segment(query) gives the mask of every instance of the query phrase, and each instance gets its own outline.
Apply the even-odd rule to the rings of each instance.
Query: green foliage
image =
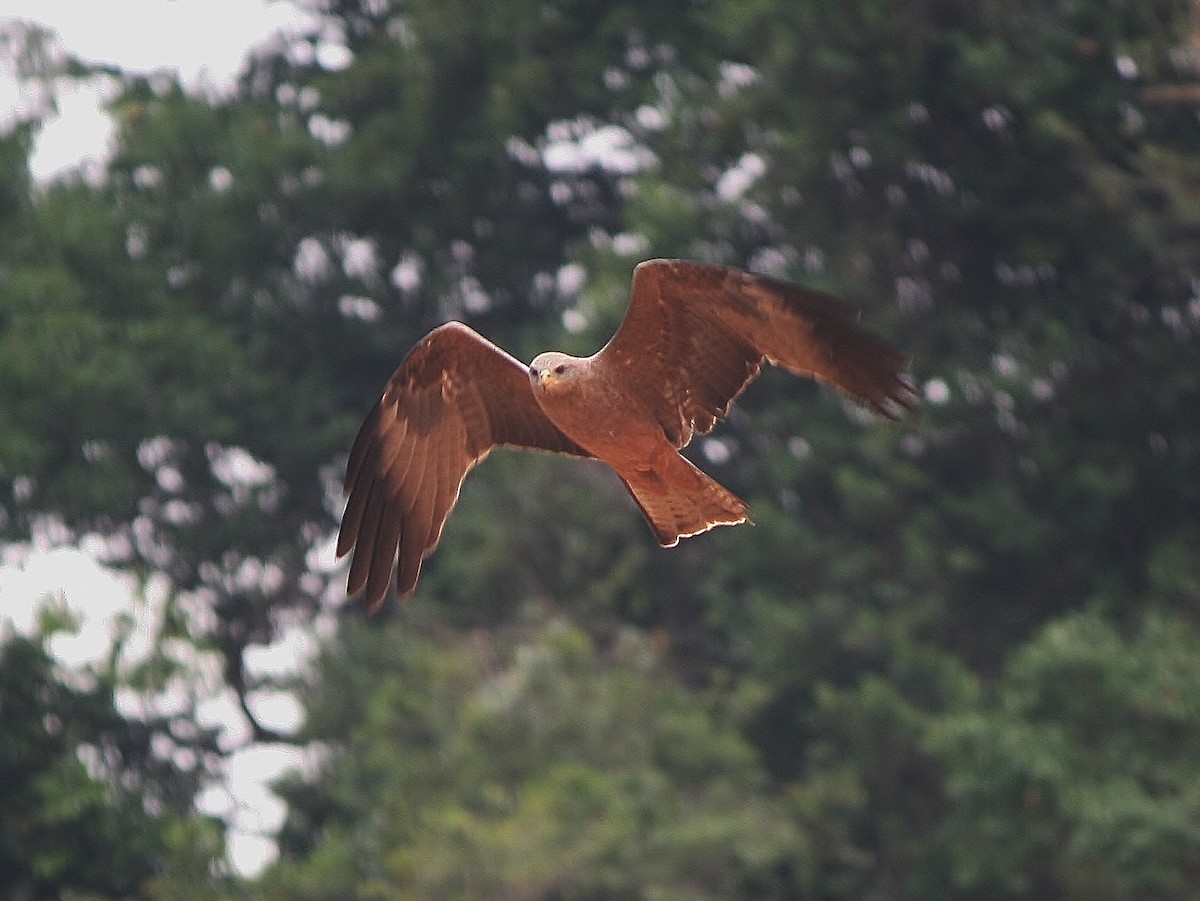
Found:
[[[908,353],[929,400],[920,423],[887,429],[818,388],[767,372],[717,434],[688,452],[751,503],[756,527],[708,534],[667,552],[656,549],[618,483],[595,466],[500,452],[472,475],[413,605],[394,606],[369,627],[347,613],[311,674],[305,735],[328,754],[319,772],[287,781],[283,859],[254,885],[203,887],[283,898],[489,897],[1192,898],[1197,869],[1195,668],[1200,496],[1199,128],[1192,104],[1156,101],[1153,86],[1188,82],[1189,5],[1182,2],[724,2],[702,3],[312,0],[322,29],[301,45],[260,50],[229,99],[195,97],[168,80],[128,78],[112,109],[119,131],[105,182],[32,187],[24,163],[37,122],[21,123],[0,141],[0,524],[14,541],[49,523],[107,536],[113,559],[215,612],[191,640],[224,654],[228,681],[242,694],[254,686],[241,655],[330,591],[313,553],[335,526],[337,475],[354,428],[405,349],[436,322],[461,317],[525,359],[548,346],[594,351],[620,321],[636,260],[675,254],[747,265],[844,294]],[[32,822],[61,822],[66,787],[83,799],[95,833],[132,813],[62,754],[45,794],[20,799]],[[134,819],[129,828],[151,858],[181,847],[179,873],[199,872],[218,837],[210,823]],[[328,69],[318,48],[333,35],[346,43],[348,66]],[[25,707],[14,734],[40,734],[38,711]],[[166,631],[182,638],[192,625],[177,604]],[[182,895],[187,876],[154,884],[161,897]]]
[[[1200,738],[1200,637],[1193,622],[1152,614],[1127,636],[1093,613],[1081,612],[1053,622],[1016,654],[995,689],[995,700],[984,709],[946,718],[927,737],[932,749],[947,761],[948,815],[943,825],[952,882],[972,897],[1026,897],[1046,894],[1085,898],[1122,897],[1189,897],[1200,856],[1200,833],[1193,815],[1200,798],[1193,757]]]
[[[293,812],[283,837],[290,858],[262,879],[268,898],[441,896],[468,897],[772,897],[783,892],[787,875],[804,868],[803,838],[769,790],[754,755],[728,713],[682,687],[647,640],[628,630],[603,654],[583,632],[555,620],[515,643],[482,633],[449,643],[433,639],[430,614],[423,612],[389,628],[388,655],[377,655],[378,637],[357,627],[345,630],[346,648],[322,663],[330,688],[317,687],[312,709],[335,713],[345,682],[361,671],[361,653],[375,655],[374,683],[356,688],[354,708],[336,727],[349,729],[347,744],[332,751],[315,782],[281,786]],[[330,722],[311,724],[323,735]]]
[[[94,673],[65,678],[46,651],[46,640],[58,630],[50,622],[41,640],[10,636],[0,645],[0,714],[6,727],[0,735],[0,879],[6,898],[51,899],[74,897],[124,899],[163,889],[162,897],[179,897],[168,890],[189,880],[193,889],[214,886],[213,869],[223,851],[220,825],[199,819],[188,811],[196,788],[193,774],[160,756],[153,744],[154,731],[148,724],[125,719],[116,710],[113,685]]]

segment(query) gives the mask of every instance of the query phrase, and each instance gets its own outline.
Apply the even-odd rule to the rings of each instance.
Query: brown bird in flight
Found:
[[[857,325],[857,315],[832,298],[798,286],[722,266],[675,260],[650,260],[635,267],[631,302],[620,328],[602,350],[586,359],[544,352],[526,366],[459,321],[434,329],[414,347],[392,378],[359,431],[349,457],[345,485],[348,498],[337,542],[338,558],[354,550],[347,583],[350,596],[364,589],[368,610],[380,606],[396,569],[398,594],[405,597],[414,591],[422,561],[435,547],[467,473],[496,446],[506,445],[599,459],[616,472],[644,514],[662,547],[718,526],[747,522],[747,505],[678,453],[695,435],[709,432],[766,362],[825,383],[892,420],[915,407],[916,395],[901,354]]]

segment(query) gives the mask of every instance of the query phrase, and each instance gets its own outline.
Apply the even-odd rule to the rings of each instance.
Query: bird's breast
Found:
[[[534,395],[545,414],[563,433],[598,458],[611,463],[650,457],[665,439],[661,426],[618,386],[596,377],[577,377],[570,380],[534,386]]]

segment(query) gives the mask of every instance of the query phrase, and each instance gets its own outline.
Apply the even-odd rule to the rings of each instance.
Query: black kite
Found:
[[[857,316],[834,299],[810,290],[727,267],[683,261],[651,260],[634,269],[631,303],[620,328],[603,349],[587,359],[546,352],[526,366],[464,325],[454,321],[434,329],[408,354],[364,423],[350,453],[345,484],[348,499],[337,543],[338,557],[354,551],[347,584],[350,595],[364,589],[368,609],[380,606],[396,568],[399,594],[413,592],[422,562],[435,546],[468,471],[499,444],[595,458],[607,463],[625,484],[663,547],[721,525],[736,525],[747,520],[747,505],[679,454],[695,434],[709,432],[766,362],[826,383],[885,417],[895,419],[915,406],[916,397],[901,354],[857,325]]]

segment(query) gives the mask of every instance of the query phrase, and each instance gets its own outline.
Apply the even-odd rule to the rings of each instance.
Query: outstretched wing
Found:
[[[364,588],[368,610],[379,607],[397,566],[397,589],[403,597],[414,590],[423,558],[434,548],[468,471],[499,444],[589,456],[555,427],[538,406],[529,383],[527,367],[461,323],[452,322],[436,328],[413,349],[393,376],[359,431],[349,457],[345,485],[348,498],[337,542],[338,558],[354,550],[348,580],[348,593],[352,595]]]
[[[631,303],[619,330],[594,359],[646,403],[676,447],[683,448],[695,433],[707,433],[767,362],[828,384],[885,417],[896,419],[915,406],[915,391],[905,375],[906,358],[883,341],[857,325],[857,315],[832,297],[794,285],[722,266],[675,260],[653,260],[641,263],[634,272]]]

